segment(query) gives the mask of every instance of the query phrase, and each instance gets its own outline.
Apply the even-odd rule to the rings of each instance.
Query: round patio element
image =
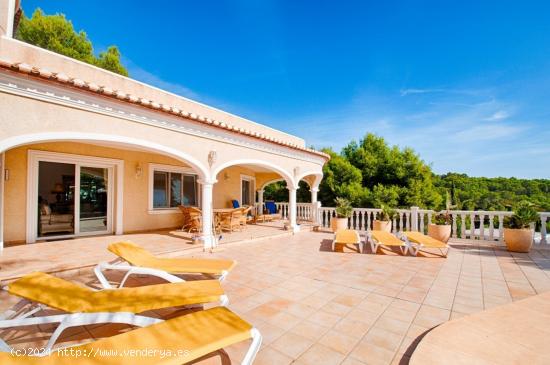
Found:
[[[348,227],[348,218],[339,218],[335,217],[330,220],[331,229],[333,232],[337,232],[339,230],[347,229]]]
[[[442,242],[447,243],[450,238],[451,234],[451,225],[443,225],[429,224],[428,227],[428,235],[433,238]]]
[[[533,230],[529,228],[519,229],[504,228],[504,240],[507,247],[508,251],[517,252],[521,252],[526,253],[530,251],[532,245],[533,239]]]
[[[391,233],[392,224],[391,221],[386,221],[374,220],[373,225],[373,230],[384,231],[390,233]]]

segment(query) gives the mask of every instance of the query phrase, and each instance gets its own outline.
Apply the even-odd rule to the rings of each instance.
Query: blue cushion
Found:
[[[232,200],[232,204],[233,208],[239,208],[240,206],[239,202],[236,200]]]
[[[266,208],[270,215],[271,214],[277,214],[277,208],[275,203],[273,202],[266,202],[265,205]]]

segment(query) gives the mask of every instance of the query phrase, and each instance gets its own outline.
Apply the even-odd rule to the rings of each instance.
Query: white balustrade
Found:
[[[509,211],[484,211],[452,210],[448,212],[451,216],[452,222],[452,238],[494,241],[503,242],[504,218],[514,213]],[[414,208],[412,209],[397,209],[396,214],[392,221],[392,232],[396,233],[408,230],[415,230],[427,234],[427,225],[431,223],[433,215],[444,212]],[[317,203],[297,203],[297,218],[302,221],[318,222],[319,226],[329,229],[331,219],[336,217],[335,207],[324,207]],[[361,231],[367,231],[372,230],[372,222],[377,219],[377,215],[382,209],[366,208],[354,208],[349,221],[349,227]],[[550,212],[541,212],[539,222],[535,223],[536,230],[534,240],[535,245],[543,245],[550,244],[549,232],[546,225],[550,220]],[[276,203],[278,211],[284,219],[288,219],[289,213],[288,203],[284,202]],[[262,209],[258,205],[257,210]]]

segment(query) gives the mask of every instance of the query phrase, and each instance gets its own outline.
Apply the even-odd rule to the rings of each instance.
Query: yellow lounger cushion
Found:
[[[429,236],[423,234],[419,232],[405,232],[406,237],[412,242],[414,243],[421,244],[426,247],[429,248],[448,248],[447,244],[441,241],[435,239]]]
[[[224,293],[219,280],[208,280],[161,284],[147,286],[95,291],[60,278],[43,273],[37,272],[27,275],[11,283],[8,288],[9,293],[36,302],[42,303],[52,308],[71,313],[86,312],[125,312],[140,313],[144,311],[185,305],[206,303],[218,301]]]
[[[371,232],[371,236],[380,244],[386,246],[405,246],[406,244],[391,233],[384,231],[374,230],[372,231]]]
[[[97,356],[64,357],[60,356],[54,351],[51,355],[44,357],[20,357],[14,356],[9,353],[0,353],[0,364],[5,365],[23,364],[30,365],[125,365],[129,364],[150,365],[156,364],[163,365],[180,365],[199,358],[214,351],[251,338],[251,332],[252,326],[225,307],[218,307],[207,310],[199,311],[146,327],[137,329],[111,337],[102,339],[80,346],[72,347],[72,351],[84,351],[88,354],[98,353]],[[100,351],[113,353],[115,349],[120,355],[125,351],[132,351],[137,354],[153,350],[169,350],[174,353],[186,351],[182,357],[161,356],[160,352],[155,356],[99,356]]]
[[[336,232],[334,241],[337,243],[346,244],[359,244],[360,242],[360,237],[357,231],[354,230],[344,229]]]
[[[132,264],[136,266],[143,267],[152,268],[165,271],[169,273],[201,273],[217,275],[221,275],[225,271],[231,270],[236,264],[234,260],[182,258],[159,258],[154,256],[149,252],[136,244],[129,242],[119,242],[108,245],[108,250]]]

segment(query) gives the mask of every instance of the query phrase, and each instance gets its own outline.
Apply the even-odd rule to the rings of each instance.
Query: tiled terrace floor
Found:
[[[471,244],[453,243],[447,259],[434,256],[404,257],[385,251],[376,255],[356,253],[346,249],[342,252],[330,252],[331,235],[327,233],[305,232],[289,237],[283,237],[265,241],[223,246],[214,254],[202,253],[196,256],[219,257],[237,259],[238,265],[225,281],[224,286],[231,301],[230,308],[258,327],[265,339],[255,364],[342,364],[349,365],[372,364],[406,364],[417,339],[422,333],[447,320],[550,290],[550,250],[535,250],[528,254],[511,254],[499,247],[493,247],[477,242]],[[119,330],[121,326],[104,325],[73,330],[67,334],[65,341],[110,335]],[[24,333],[12,333],[6,337],[19,346],[42,341],[45,329],[34,328]],[[239,363],[248,344],[231,346],[225,350],[234,365]],[[72,279],[91,285],[94,279],[88,268]],[[0,301],[4,307],[15,301],[4,294]],[[202,363],[220,363],[220,356],[215,356]],[[159,315],[167,316],[173,311],[162,311]]]

